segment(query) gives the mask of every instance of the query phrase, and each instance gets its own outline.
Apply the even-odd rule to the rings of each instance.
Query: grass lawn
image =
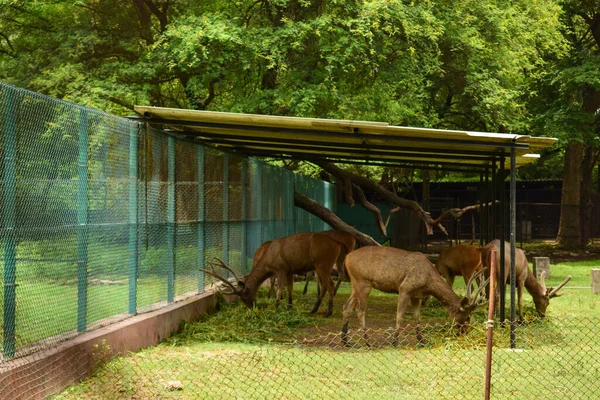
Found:
[[[303,284],[295,285],[294,308],[274,310],[274,299],[267,299],[262,291],[256,309],[249,310],[239,303],[223,305],[220,311],[185,326],[179,333],[156,347],[115,359],[99,368],[91,378],[66,390],[56,399],[103,398],[138,398],[189,399],[204,398],[237,399],[271,398],[290,399],[324,398],[433,399],[479,398],[483,397],[486,334],[484,323],[488,316],[482,308],[473,315],[471,331],[459,337],[448,324],[446,311],[433,301],[423,309],[422,320],[434,324],[424,329],[425,343],[418,346],[408,318],[406,331],[398,348],[378,345],[378,339],[389,337],[389,331],[383,330],[395,324],[396,296],[373,291],[368,300],[367,327],[378,329],[370,332],[372,348],[366,348],[358,330],[349,340],[355,347],[340,346],[341,307],[350,290],[349,284],[343,284],[335,301],[334,316],[327,318],[309,313],[315,298],[314,285],[305,297],[300,294]],[[596,309],[600,304],[600,296],[591,295],[589,270],[600,262],[586,261],[552,265],[549,285],[559,283],[568,273],[574,277],[568,286],[586,286],[588,289],[564,289],[565,295],[552,300],[545,320],[538,320],[529,293],[524,295],[526,322],[517,327],[517,350],[509,350],[509,329],[496,326],[494,333],[494,355],[492,367],[492,398],[537,399],[595,398],[600,372],[600,320]],[[359,326],[354,316],[349,323],[352,330]],[[464,283],[458,281],[457,291],[464,291]]]

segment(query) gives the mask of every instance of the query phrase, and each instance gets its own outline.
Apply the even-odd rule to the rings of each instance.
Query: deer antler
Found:
[[[550,288],[550,293],[548,294],[549,298],[558,297],[562,295],[563,294],[560,294],[556,293],[572,279],[572,276],[568,275],[566,279],[564,280],[555,288]]]
[[[545,283],[546,271],[542,271],[540,274],[540,286],[542,287],[542,291],[545,293],[547,293],[547,289]]]
[[[238,295],[242,292],[237,288],[226,278],[222,276],[215,271],[215,266],[221,267],[229,271],[234,277],[237,283],[239,279],[233,270],[228,266],[219,258],[215,258],[219,264],[214,263],[209,261],[208,264],[211,268],[211,271],[204,269],[199,269],[202,271],[218,279],[231,289],[230,291],[222,292],[228,295],[232,294],[234,295]]]
[[[472,275],[467,284],[467,292],[466,296],[469,300],[469,305],[477,307],[486,304],[488,300],[485,297],[485,288],[489,283],[490,279],[489,277],[485,280],[479,284],[479,286],[472,296],[471,292],[475,282],[483,275],[487,268],[483,268],[478,271]]]

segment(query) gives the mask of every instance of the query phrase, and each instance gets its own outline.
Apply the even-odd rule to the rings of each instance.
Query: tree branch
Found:
[[[294,190],[294,205],[303,209],[319,218],[329,224],[332,228],[349,232],[354,235],[359,246],[379,246],[380,244],[371,237],[357,230],[340,219],[332,212],[315,201]]]
[[[425,222],[428,235],[433,233],[433,226],[437,226],[444,234],[448,236],[448,232],[439,221],[434,221],[428,213],[422,209],[420,205],[416,202],[402,198],[398,196],[369,179],[343,170],[331,163],[323,161],[312,161],[316,164],[334,176],[339,176],[346,177],[358,185],[364,188],[368,188],[376,193],[382,198],[403,208],[409,209]]]

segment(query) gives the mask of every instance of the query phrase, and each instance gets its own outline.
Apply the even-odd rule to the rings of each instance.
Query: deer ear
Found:
[[[467,307],[469,303],[469,299],[465,297],[460,302],[460,311],[462,312],[466,311],[466,307]]]

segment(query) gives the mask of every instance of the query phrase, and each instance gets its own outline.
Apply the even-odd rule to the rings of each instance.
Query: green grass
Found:
[[[320,398],[436,399],[477,398],[483,397],[486,332],[485,328],[486,310],[480,309],[473,315],[471,331],[459,337],[447,323],[447,312],[433,301],[423,309],[422,320],[438,324],[424,329],[425,343],[418,345],[410,328],[397,348],[376,345],[378,339],[387,333],[380,331],[371,332],[372,349],[361,346],[362,340],[358,331],[349,341],[357,348],[340,347],[341,307],[350,290],[349,284],[343,284],[335,302],[334,315],[330,318],[308,314],[315,299],[314,284],[305,297],[299,294],[303,285],[296,284],[293,309],[274,309],[274,299],[267,299],[262,291],[257,308],[250,310],[238,303],[222,306],[218,313],[203,317],[201,321],[188,324],[176,335],[155,347],[113,360],[97,370],[93,377],[66,390],[56,399],[103,398],[150,398],[173,399],[215,398],[230,399],[279,398],[295,399]],[[551,301],[546,320],[537,319],[530,295],[526,293],[524,299],[526,323],[517,326],[517,351],[509,350],[510,328],[496,326],[494,332],[494,355],[492,367],[492,399],[538,399],[594,398],[600,373],[600,335],[596,335],[600,322],[597,311],[600,299],[588,289],[564,289],[565,295]],[[394,325],[396,296],[373,291],[368,300],[367,327],[386,328]],[[571,286],[590,286],[589,269],[598,263],[587,261],[552,265],[550,284],[559,282],[568,274],[573,275]],[[350,321],[351,329],[359,327],[354,316]],[[463,291],[464,283],[457,281],[457,291]]]

